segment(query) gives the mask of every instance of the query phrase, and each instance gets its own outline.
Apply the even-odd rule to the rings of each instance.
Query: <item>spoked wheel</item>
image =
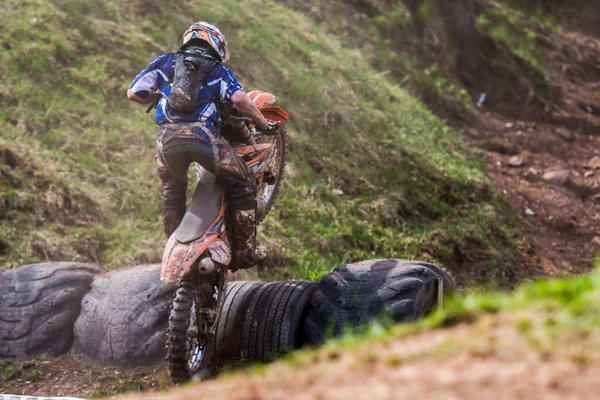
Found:
[[[276,197],[279,192],[286,161],[287,148],[286,137],[286,130],[283,125],[276,134],[263,134],[258,141],[260,143],[269,143],[273,146],[268,156],[266,163],[265,174],[265,178],[258,188],[257,197],[259,207],[258,218],[258,222],[261,222],[266,216],[272,207]]]
[[[219,305],[225,285],[225,281],[218,278],[223,275],[216,273],[210,276],[201,277],[197,274],[189,274],[182,281],[175,293],[172,303],[167,332],[167,364],[169,374],[173,382],[180,383],[188,380],[196,374],[202,375],[203,371],[213,371],[214,358],[214,328],[220,309]]]

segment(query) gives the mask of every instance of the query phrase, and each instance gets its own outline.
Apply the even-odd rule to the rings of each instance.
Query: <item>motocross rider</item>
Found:
[[[227,67],[222,64],[229,59],[229,51],[225,37],[214,25],[203,22],[195,22],[183,34],[181,50],[185,50],[189,46],[199,46],[206,50],[214,65],[208,72],[204,81],[207,85],[200,90],[198,106],[191,112],[179,112],[172,108],[167,100],[174,76],[175,53],[166,53],[157,57],[135,77],[128,90],[127,98],[141,104],[154,104],[157,100],[156,122],[159,126],[158,149],[156,157],[158,174],[161,180],[162,210],[165,235],[169,238],[179,225],[186,211],[187,172],[190,164],[196,162],[215,175],[217,179],[224,187],[228,205],[231,212],[234,232],[233,255],[234,268],[250,268],[267,256],[263,246],[256,246],[256,198],[257,190],[255,176],[220,133],[223,102],[233,105],[238,111],[247,116],[263,131],[274,130],[277,126],[270,125]]]

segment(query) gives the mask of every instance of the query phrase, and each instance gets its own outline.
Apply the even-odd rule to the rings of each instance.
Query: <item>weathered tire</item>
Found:
[[[341,335],[345,327],[360,325],[386,313],[395,321],[414,321],[419,319],[437,303],[438,278],[443,280],[445,295],[455,291],[456,287],[450,276],[438,267],[429,263],[398,260],[375,260],[340,266],[321,280],[307,307],[306,322],[303,327],[305,340],[312,345],[320,345],[325,341],[328,334]]]
[[[215,347],[210,343],[203,343],[203,357],[200,363],[197,367],[191,368],[189,364],[188,331],[190,324],[190,318],[196,296],[197,290],[201,290],[195,280],[187,276],[182,280],[173,297],[167,330],[167,338],[166,342],[167,352],[166,358],[169,376],[174,383],[179,383],[187,381],[197,372],[203,370],[209,371],[213,369],[212,364],[214,360],[212,351]],[[208,295],[204,298],[210,298]]]
[[[241,356],[241,341],[242,329],[248,310],[251,301],[254,295],[264,284],[260,282],[246,281],[236,281],[228,284],[226,297],[224,303],[223,310],[217,324],[216,333],[216,339],[213,344],[214,363],[208,367],[212,368],[198,372],[203,377],[208,377],[213,376],[226,366],[233,365],[240,362]]]
[[[93,265],[70,263],[45,263],[41,264],[26,265],[16,269],[0,272],[0,358],[5,357],[27,358],[36,357],[56,357],[68,352],[73,342],[73,328],[81,310],[81,300],[90,289],[95,276],[106,271]]]
[[[316,286],[316,283],[300,281],[290,281],[288,282],[278,282],[267,284],[260,288],[253,298],[245,321],[242,334],[241,351],[242,360],[247,362],[260,361],[267,361],[279,354],[302,346],[300,327],[301,322],[304,318],[306,306]]]
[[[160,281],[160,265],[156,264],[113,271],[97,277],[94,281],[90,290],[81,302],[81,313],[74,326],[74,341],[70,353],[73,358],[83,363],[135,366],[149,365],[165,359],[165,331],[170,311],[169,307],[175,291],[175,285],[168,285]]]

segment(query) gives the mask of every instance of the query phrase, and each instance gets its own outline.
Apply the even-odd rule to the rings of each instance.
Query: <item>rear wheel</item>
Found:
[[[264,181],[258,186],[257,197],[258,203],[261,208],[257,222],[261,222],[266,216],[271,209],[277,196],[279,191],[286,162],[287,148],[286,137],[287,133],[284,125],[274,134],[262,134],[257,143],[269,143],[273,146],[266,161],[266,172]]]

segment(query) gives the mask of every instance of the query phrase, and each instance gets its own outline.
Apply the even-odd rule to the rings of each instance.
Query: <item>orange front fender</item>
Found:
[[[163,256],[161,272],[161,281],[168,284],[176,283],[179,284],[185,275],[191,268],[201,255],[207,250],[210,245],[220,239],[216,234],[208,238],[204,237],[197,241],[185,244],[178,241],[173,234],[170,238],[165,248]]]
[[[286,111],[281,108],[282,107],[265,107],[260,109],[261,112],[267,120],[275,122],[279,125],[285,125],[289,118],[289,116]]]

